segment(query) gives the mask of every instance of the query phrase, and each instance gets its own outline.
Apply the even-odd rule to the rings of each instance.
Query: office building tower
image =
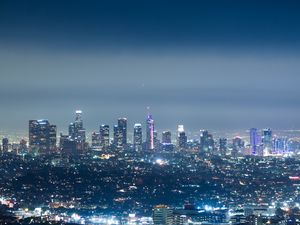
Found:
[[[250,131],[250,143],[252,154],[255,155],[257,154],[258,148],[260,144],[259,137],[257,131],[257,129],[255,128],[251,128]]]
[[[76,110],[75,113],[75,120],[74,124],[75,128],[76,131],[84,129],[83,128],[83,124],[82,115],[82,111],[80,110]]]
[[[100,133],[96,132],[93,132],[92,135],[92,147],[97,148],[99,148],[101,145]]]
[[[100,128],[100,143],[101,147],[103,150],[107,150],[108,149],[110,145],[109,134],[109,125],[101,125]]]
[[[55,140],[55,145],[56,143],[56,128],[55,126],[51,126],[48,120],[42,119],[44,120],[30,120],[29,123],[29,143],[30,149],[35,151],[38,153],[48,153],[51,149],[51,145],[53,146]]]
[[[187,137],[184,130],[184,126],[182,125],[178,125],[177,134],[177,147],[180,149],[185,149],[187,146]]]
[[[56,125],[50,125],[49,135],[50,147],[51,152],[56,151],[57,137],[57,129]]]
[[[141,124],[137,123],[138,124],[134,124],[134,130],[133,143],[135,151],[140,151],[142,148],[142,128]]]
[[[221,155],[224,156],[226,155],[227,151],[227,139],[225,138],[220,138],[219,141],[219,150]]]
[[[172,225],[173,223],[173,210],[167,206],[165,205],[158,205],[154,207],[153,212],[153,221],[154,225]]]
[[[120,130],[122,133],[122,146],[124,149],[127,145],[127,119],[125,118],[119,118],[118,121],[118,126]]]
[[[264,147],[264,148],[271,149],[272,149],[272,130],[269,128],[265,129],[263,129],[262,134],[262,140]]]
[[[9,148],[9,142],[8,138],[3,138],[2,141],[2,152],[8,152]]]
[[[200,136],[200,152],[203,153],[212,153],[212,152],[214,148],[214,142],[212,134],[208,134],[210,133],[206,130],[202,131],[202,132]]]
[[[243,149],[245,144],[241,137],[237,136],[232,140],[232,150],[231,155],[234,157],[236,157],[241,150]]]
[[[114,128],[114,132],[113,141],[115,148],[117,148],[119,150],[123,149],[123,130],[119,128],[121,127],[117,126],[119,125],[115,125]]]
[[[149,150],[153,150],[155,146],[154,145],[154,121],[152,117],[152,115],[148,114],[146,122],[146,148]]]
[[[64,143],[65,141],[70,139],[69,136],[70,135],[64,135],[61,133],[60,132],[59,146],[59,147],[61,151],[64,145]]]
[[[163,131],[162,136],[162,143],[163,145],[170,144],[171,144],[171,131]]]
[[[74,140],[75,138],[76,133],[75,130],[75,124],[74,123],[70,123],[68,131],[69,131],[69,138]]]

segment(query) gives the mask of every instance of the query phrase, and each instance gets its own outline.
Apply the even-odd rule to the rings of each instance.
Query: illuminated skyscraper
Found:
[[[127,144],[127,119],[125,118],[119,118],[118,121],[118,126],[120,130],[122,133],[122,147],[125,148]]]
[[[101,125],[100,128],[100,143],[101,147],[103,150],[107,150],[108,149],[110,145],[109,134],[109,125]]]
[[[75,130],[77,131],[83,129],[83,124],[82,115],[82,111],[80,110],[76,110],[75,113],[75,121],[74,126],[75,124]]]
[[[136,151],[140,151],[142,148],[142,128],[141,124],[138,124],[138,123],[134,125],[134,131],[133,142],[134,148]]]
[[[152,150],[154,149],[154,121],[152,117],[152,115],[148,114],[146,122],[146,145],[147,149]]]
[[[86,136],[86,132],[84,128],[83,129],[82,111],[80,110],[76,110],[75,113],[75,121],[69,125],[69,134],[70,140],[74,140],[76,142],[76,146],[77,150],[82,151],[85,149]]]
[[[232,140],[232,148],[231,155],[234,157],[236,157],[241,150],[245,148],[244,147],[245,144],[241,137],[237,136]]]
[[[202,131],[202,132],[200,136],[200,152],[203,153],[212,153],[212,151],[214,148],[214,142],[212,134],[208,134],[210,133],[206,130]]]
[[[263,129],[262,134],[262,139],[264,147],[265,148],[269,149],[270,151],[272,148],[272,131],[269,127],[268,129]]]
[[[50,150],[53,151],[51,152],[56,151],[57,137],[57,129],[56,125],[50,125],[49,136],[50,146]]]
[[[29,123],[29,145],[31,150],[35,150],[39,153],[48,153],[55,144],[56,146],[56,126],[50,125],[49,121],[44,119],[42,120],[30,120]]]
[[[163,131],[162,136],[162,144],[171,144],[171,131]]]
[[[258,135],[257,130],[256,128],[251,128],[250,131],[250,144],[253,156],[254,155],[258,154],[257,153],[259,142],[259,140],[257,139],[259,139]]]
[[[114,134],[113,139],[114,137],[113,142],[115,147],[120,150],[123,149],[123,130],[117,125],[115,125],[114,128]]]
[[[185,149],[187,145],[187,137],[184,130],[184,126],[182,125],[178,125],[177,134],[178,132],[177,137],[177,147],[180,149]]]
[[[101,146],[100,135],[101,134],[97,132],[93,132],[92,135],[92,147],[96,148]]]

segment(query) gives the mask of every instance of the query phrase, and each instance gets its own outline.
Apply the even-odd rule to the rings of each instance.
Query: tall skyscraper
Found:
[[[56,125],[50,125],[49,136],[50,146],[50,150],[53,151],[51,152],[56,151],[57,139],[57,129]]]
[[[109,125],[104,125],[104,124],[100,126],[100,143],[101,147],[103,150],[107,150],[108,149],[110,145],[109,134]]]
[[[82,111],[80,110],[76,110],[75,113],[75,121],[74,126],[75,124],[75,130],[77,131],[83,129],[83,124],[82,115]]]
[[[162,136],[162,144],[171,144],[171,131],[163,131]]]
[[[200,149],[201,153],[212,153],[212,152],[214,148],[214,142],[212,134],[208,134],[210,133],[206,130],[202,131],[202,132],[200,136]]]
[[[86,132],[84,127],[83,129],[82,111],[80,110],[76,110],[75,113],[75,121],[69,125],[69,134],[70,140],[74,140],[76,144],[76,149],[82,152],[83,151],[85,150],[86,146]]]
[[[51,146],[52,148],[54,144],[54,141],[56,145],[56,126],[50,125],[49,121],[48,120],[42,119],[44,120],[30,120],[29,123],[29,143],[30,149],[38,152],[39,153],[47,153],[51,150]]]
[[[180,149],[185,149],[187,146],[187,137],[184,130],[184,126],[182,125],[178,125],[177,134],[177,147]]]
[[[133,143],[135,151],[140,151],[142,148],[142,128],[141,124],[137,123],[135,124],[134,125],[134,130]]]
[[[120,130],[122,133],[122,147],[125,148],[127,144],[127,118],[119,118],[118,121],[118,126]]]
[[[152,115],[148,114],[146,122],[146,148],[149,150],[153,150],[154,148],[154,121],[152,117]]]
[[[123,149],[123,130],[117,125],[115,125],[114,128],[114,134],[113,138],[114,137],[113,141],[115,148],[117,148],[119,150]]]
[[[92,147],[97,148],[101,146],[101,144],[100,133],[96,132],[93,132],[92,135]]]
[[[269,150],[269,152],[272,148],[272,130],[269,128],[265,129],[263,129],[262,134],[262,141],[265,149]]]
[[[241,137],[237,136],[232,140],[232,148],[231,155],[234,157],[236,157],[241,150],[245,148],[244,147],[245,144]]]
[[[258,154],[257,153],[258,148],[259,144],[259,137],[257,131],[257,129],[255,128],[251,128],[250,131],[250,144],[253,156],[254,155]]]

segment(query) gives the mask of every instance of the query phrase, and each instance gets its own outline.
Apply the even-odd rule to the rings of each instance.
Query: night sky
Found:
[[[111,0],[104,1],[30,0],[25,1],[0,0],[0,130],[27,130],[29,119],[47,118],[52,123],[58,125],[58,131],[66,130],[68,125],[74,118],[74,110],[79,109],[83,110],[85,127],[89,130],[97,130],[101,123],[114,125],[118,117],[127,117],[131,128],[136,121],[144,124],[148,105],[153,115],[157,129],[175,129],[178,124],[184,124],[186,129],[193,131],[206,128],[215,130],[259,128],[270,127],[276,129],[300,129],[300,1],[257,1],[253,0],[249,1],[171,1],[141,0],[137,1]]]

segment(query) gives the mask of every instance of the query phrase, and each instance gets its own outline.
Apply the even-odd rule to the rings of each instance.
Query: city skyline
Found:
[[[65,121],[70,119],[70,111],[80,107],[86,114],[86,129],[93,130],[96,122],[114,124],[114,118],[125,117],[134,122],[143,121],[146,107],[150,106],[157,122],[163,129],[169,129],[175,124],[183,124],[192,131],[202,127],[208,129],[242,129],[250,127],[273,127],[277,129],[300,129],[300,122],[298,116],[300,112],[299,91],[298,85],[300,81],[299,50],[300,31],[297,23],[300,19],[297,9],[300,4],[296,1],[242,1],[217,1],[213,2],[199,1],[192,1],[188,4],[183,4],[179,1],[168,2],[154,1],[143,3],[137,1],[121,2],[77,1],[71,5],[66,1],[30,1],[14,3],[14,1],[0,1],[0,70],[2,87],[0,91],[0,130],[22,131],[27,129],[25,121],[34,118],[47,118],[51,121],[56,121],[57,127],[66,127]]]

